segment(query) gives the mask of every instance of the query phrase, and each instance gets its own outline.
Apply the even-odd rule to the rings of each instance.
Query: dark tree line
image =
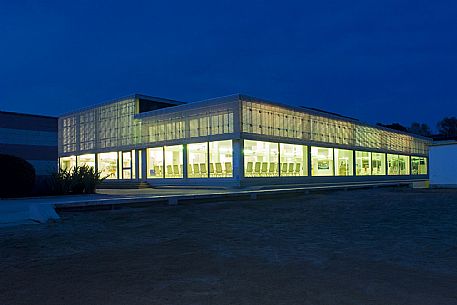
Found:
[[[457,136],[457,118],[455,117],[447,117],[438,122],[437,126],[440,134],[446,136],[451,137],[453,137]]]
[[[425,123],[413,122],[410,127],[406,127],[398,123],[387,124],[377,123],[377,125],[388,128],[401,131],[415,134],[428,137],[457,137],[457,117],[446,117],[437,123],[438,135],[433,135],[430,127]]]

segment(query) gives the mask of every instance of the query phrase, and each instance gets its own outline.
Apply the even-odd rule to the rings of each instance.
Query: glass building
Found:
[[[360,183],[364,182],[379,183],[428,180],[428,153],[429,139],[364,123],[354,119],[310,108],[289,106],[243,95],[234,95],[186,104],[175,101],[141,95],[134,95],[64,115],[59,118],[59,167],[66,168],[85,164],[93,167],[109,180],[129,180],[146,181],[152,185],[212,185],[239,186],[273,184],[319,184]]]

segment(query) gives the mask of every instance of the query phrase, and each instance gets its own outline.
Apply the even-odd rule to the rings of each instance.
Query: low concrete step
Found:
[[[106,181],[106,180],[100,184],[97,188],[98,189],[138,189],[151,188],[150,184],[146,183],[148,182],[140,181],[123,180],[115,181]]]

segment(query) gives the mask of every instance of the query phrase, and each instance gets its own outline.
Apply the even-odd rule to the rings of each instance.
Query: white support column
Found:
[[[357,171],[355,170],[357,170],[356,165],[357,165],[356,161],[357,163],[356,156],[356,150],[352,150],[352,162],[353,162],[352,166],[353,170],[352,175],[355,176],[356,176]]]
[[[147,154],[147,149],[145,148],[141,150],[141,158],[142,162],[141,163],[141,167],[139,170],[141,171],[142,175],[142,180],[146,180],[147,178],[147,161],[148,163]]]
[[[184,179],[188,178],[188,170],[187,149],[187,144],[184,144],[183,147],[183,177]]]
[[[313,146],[309,145],[307,147],[307,173],[310,178],[312,175],[312,164],[311,147]]]
[[[233,120],[234,118],[233,127],[233,132],[236,138],[237,136],[237,139],[240,135],[242,131],[242,103],[244,102],[239,99],[236,99],[238,100],[234,103],[233,112]]]
[[[99,167],[98,162],[98,153],[93,154],[95,155],[95,161],[94,168],[95,172],[98,172],[99,171],[98,168]]]
[[[234,178],[238,181],[239,181],[243,178],[244,174],[243,150],[243,140],[241,139],[236,139],[232,141],[233,148],[232,146],[233,152],[233,172]]]

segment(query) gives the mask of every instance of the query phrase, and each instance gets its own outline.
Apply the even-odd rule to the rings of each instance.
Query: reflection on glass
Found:
[[[312,176],[333,176],[334,172],[333,163],[333,148],[315,147],[311,147],[311,156]]]
[[[335,157],[335,170],[336,168],[335,175],[338,176],[352,176],[353,174],[353,151],[351,150],[339,149],[334,149]]]
[[[87,166],[95,168],[95,154],[85,154],[83,155],[77,156],[77,165],[80,166]]]
[[[261,141],[244,140],[244,165],[245,177],[275,177],[279,176],[278,161],[279,154],[278,147],[278,143],[265,142]]]
[[[122,162],[121,160],[122,168],[122,178],[125,179],[132,179],[131,174],[132,160],[132,156],[130,151],[126,151],[128,152],[122,152]]]
[[[174,146],[165,146],[164,150],[165,158],[165,178],[183,178],[183,145],[176,145]]]
[[[127,152],[123,152],[122,155],[122,167],[125,168],[131,168],[131,152],[129,151]]]
[[[371,175],[372,170],[371,167],[371,152],[361,151],[356,151],[356,175],[358,176]]]
[[[106,179],[117,179],[117,171],[118,153],[116,152],[111,152],[107,153],[99,153],[98,156],[98,171],[101,172],[101,178],[106,177]]]
[[[400,155],[398,156],[399,164],[399,174],[402,175],[409,175],[410,173],[410,157],[405,155]]]
[[[307,176],[307,146],[302,145],[288,144],[280,143],[280,176]]]
[[[392,154],[387,154],[388,171],[388,175],[399,175],[399,162],[398,155]]]
[[[148,148],[147,151],[147,178],[164,178],[163,161],[163,147],[157,147],[155,148]]]
[[[76,166],[76,156],[70,156],[68,157],[61,157],[60,160],[60,169],[65,170],[69,170],[74,167]]]
[[[208,142],[202,143],[193,143],[187,145],[187,151],[188,173],[188,178],[208,178],[209,173],[208,168]]]
[[[418,157],[412,156],[411,159],[411,174],[414,175],[426,175],[427,173],[427,158],[423,157]]]
[[[221,141],[209,142],[210,161],[209,166],[210,177],[233,177],[233,167],[232,163],[233,161],[233,157],[232,140]]]
[[[385,153],[377,153],[373,152],[372,155],[372,175],[385,175],[386,173],[386,168]]]

